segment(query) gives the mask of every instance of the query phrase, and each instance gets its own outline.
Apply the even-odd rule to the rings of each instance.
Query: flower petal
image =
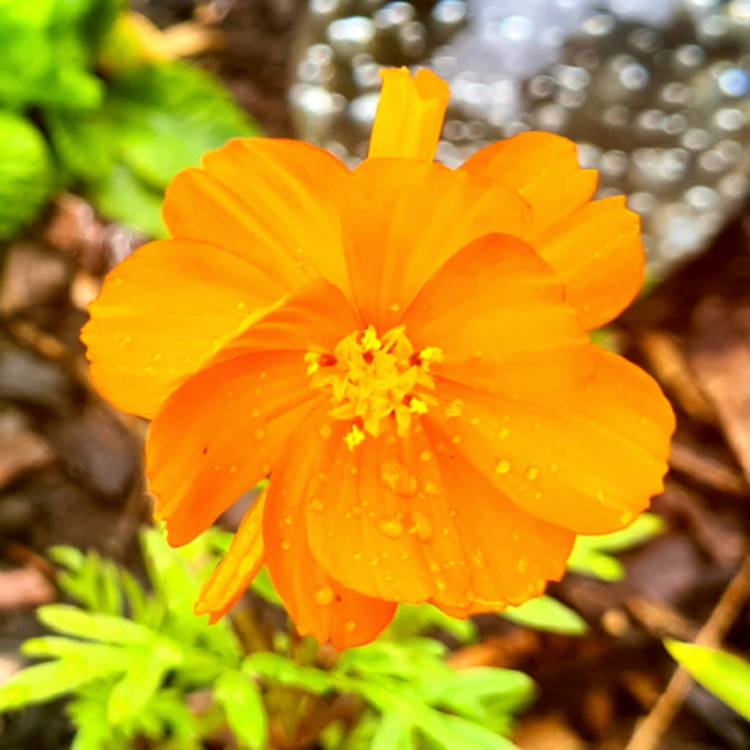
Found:
[[[229,550],[203,587],[195,606],[196,615],[209,614],[209,622],[213,624],[222,618],[234,605],[248,588],[259,571],[263,563],[263,548],[262,523],[265,499],[262,495],[248,510],[232,540]]]
[[[583,384],[590,371],[588,338],[578,323],[575,313],[563,300],[564,291],[555,274],[530,246],[518,239],[501,235],[489,235],[473,242],[448,261],[423,288],[403,317],[407,332],[416,349],[439,347],[443,353],[443,360],[434,364],[431,369],[436,375],[492,392],[508,395],[540,395]]]
[[[382,70],[383,86],[370,141],[369,158],[403,158],[432,161],[436,152],[445,113],[450,97],[450,90],[448,84],[426,68],[418,70],[413,79],[407,68]]]
[[[533,208],[533,219],[523,236],[558,273],[565,284],[567,301],[579,311],[582,324],[587,328],[597,327],[611,320],[629,304],[643,284],[644,252],[640,237],[640,221],[636,214],[626,209],[624,197],[616,197],[590,203],[597,184],[597,172],[580,168],[575,144],[563,137],[547,133],[524,133],[479,151],[464,164],[463,168],[517,191]]]
[[[282,351],[250,354],[212,365],[188,380],[170,397],[151,425],[146,448],[147,468],[151,491],[157,498],[156,515],[166,522],[169,541],[174,545],[184,544],[202,532],[243,494],[269,473],[287,440],[320,396],[309,389],[302,353]]]
[[[213,361],[221,361],[259,351],[298,351],[304,354],[309,351],[332,352],[339,341],[349,333],[365,327],[339,288],[322,279],[310,283],[288,296],[224,347]]]
[[[395,613],[396,603],[368,597],[346,588],[323,569],[312,555],[309,545],[304,509],[310,490],[310,480],[327,467],[326,440],[321,441],[320,429],[325,423],[324,411],[318,411],[297,434],[272,477],[264,520],[264,532],[269,573],[300,634],[314,636],[320,643],[330,641],[338,650],[371,642],[387,626]]]
[[[394,325],[422,286],[441,265],[465,245],[480,236],[493,232],[517,235],[523,232],[529,217],[528,206],[511,191],[464,172],[456,172],[437,164],[419,163],[412,160],[378,160],[365,161],[353,174],[342,220],[342,227],[355,302],[363,318],[383,331]]]
[[[401,439],[391,432],[376,438],[369,437],[352,452],[344,446],[342,431],[335,428],[324,449],[327,454],[324,474],[308,472],[305,511],[312,554],[332,576],[350,588],[371,596],[413,602],[433,600],[464,609],[479,600],[492,603],[491,608],[499,609],[509,603],[519,603],[536,594],[548,579],[561,577],[574,535],[529,515],[507,500],[469,463],[457,457],[436,426],[431,427],[425,418],[426,432],[417,426],[409,436]]]
[[[585,170],[580,167],[575,143],[561,136],[544,132],[525,132],[482,149],[467,160],[461,169],[499,183],[519,193],[533,208],[533,220],[526,237],[533,241],[536,236],[573,211],[590,201],[597,186],[598,176],[596,170]]]
[[[625,197],[617,196],[585,204],[536,237],[534,245],[538,252],[558,273],[565,286],[567,301],[578,310],[582,325],[589,329],[601,326],[613,319],[633,300],[643,285],[645,256],[640,233],[640,220],[637,214],[627,209]]]
[[[183,380],[202,367],[218,349],[252,319],[251,313],[270,304],[283,293],[281,288],[251,265],[217,247],[189,241],[159,241],[143,246],[110,273],[98,298],[89,308],[90,319],[80,335],[88,348],[87,355],[91,362],[91,377],[98,390],[121,410],[149,417],[154,415],[163,401]]]
[[[671,408],[657,385],[646,373],[617,355],[592,346],[594,370],[589,383],[545,402],[524,402],[476,391],[447,381],[437,382],[437,396],[444,404],[459,400],[463,406],[461,416],[449,417],[436,409],[430,413],[451,436],[453,445],[519,507],[541,519],[581,534],[600,534],[622,528],[649,505],[650,498],[662,490],[674,420]]]
[[[185,170],[174,179],[165,196],[164,219],[174,238],[190,239],[219,246],[250,262],[286,290],[292,290],[312,279],[322,277],[346,289],[346,275],[340,232],[339,207],[349,174],[345,166],[329,153],[311,145],[296,141],[251,138],[233,140],[219,150],[211,152],[204,157],[202,168]]]

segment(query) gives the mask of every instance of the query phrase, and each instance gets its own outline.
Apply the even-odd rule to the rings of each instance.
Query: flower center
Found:
[[[406,335],[404,326],[396,327],[379,336],[371,324],[365,331],[355,331],[340,340],[333,353],[308,352],[305,356],[311,381],[311,387],[328,391],[333,405],[330,414],[337,419],[353,420],[352,428],[345,439],[351,451],[364,440],[367,433],[376,437],[380,434],[385,419],[394,418],[398,435],[405,436],[410,428],[412,416],[426,413],[434,398],[430,393],[436,387],[429,371],[430,363],[441,360],[442,351],[435,347],[427,347],[417,352]]]

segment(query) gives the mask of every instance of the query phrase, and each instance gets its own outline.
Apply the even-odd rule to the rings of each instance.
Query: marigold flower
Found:
[[[579,168],[574,143],[550,133],[525,133],[483,149],[457,171],[433,162],[449,91],[445,83],[428,71],[387,70],[367,161],[351,171],[326,151],[297,141],[236,139],[179,175],[168,189],[163,213],[173,239],[146,244],[110,274],[84,331],[94,384],[119,408],[154,419],[147,442],[148,479],[171,544],[182,545],[201,533],[262,477],[271,477],[268,491],[248,512],[225,559],[205,586],[196,609],[217,620],[234,604],[264,562],[299,631],[341,648],[369,642],[389,623],[397,602],[429,602],[458,617],[520,604],[562,576],[575,535],[604,533],[624,527],[661,491],[674,414],[652,378],[625,360],[592,344],[587,331],[611,320],[633,299],[642,284],[643,258],[638,219],[619,197],[592,201],[597,173]]]

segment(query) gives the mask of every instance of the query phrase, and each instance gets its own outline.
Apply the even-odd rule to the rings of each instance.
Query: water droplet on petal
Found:
[[[438,486],[434,483],[430,481],[427,481],[424,486],[424,490],[425,494],[432,496],[440,496],[440,490]]]
[[[258,441],[261,441],[265,438],[265,432],[262,428],[258,428],[253,431],[254,438]]]
[[[323,439],[329,439],[332,434],[332,429],[330,425],[324,424],[320,429],[320,434]]]
[[[506,427],[502,427],[504,428],[501,428],[498,434],[498,439],[502,440],[506,439],[509,435],[511,431]]]
[[[334,598],[334,592],[330,587],[326,586],[321,588],[316,591],[314,596],[317,603],[323,606],[331,604]]]
[[[378,524],[379,530],[386,536],[392,539],[396,539],[403,535],[404,530],[403,523],[397,518],[393,518],[391,519],[381,519]]]
[[[345,631],[348,633],[352,633],[356,630],[356,626],[357,628],[356,622],[350,620],[345,623]]]
[[[517,567],[519,573],[524,573],[527,569],[528,564],[528,560],[524,555],[518,560]]]
[[[510,462],[506,459],[502,459],[496,464],[495,469],[495,473],[502,475],[506,474],[510,472],[511,466]]]
[[[309,510],[316,512],[322,512],[324,506],[323,501],[319,498],[314,498],[309,504]]]
[[[423,513],[419,511],[413,511],[411,514],[412,525],[409,530],[419,541],[426,542],[430,540],[433,532],[432,525],[428,517]]]
[[[531,481],[535,481],[539,475],[539,469],[533,466],[528,468],[526,475],[527,479]]]
[[[423,462],[428,462],[431,460],[432,456],[431,452],[427,450],[423,450],[420,454],[420,460]]]
[[[386,460],[381,467],[380,477],[385,486],[393,492],[406,497],[414,496],[418,488],[417,478],[402,464],[395,460]]]

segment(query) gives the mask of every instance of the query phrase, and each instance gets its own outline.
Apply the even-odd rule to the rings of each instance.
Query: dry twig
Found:
[[[639,723],[625,750],[656,750],[664,734],[676,716],[692,685],[692,679],[687,671],[679,666],[666,688],[647,717]],[[750,555],[745,561],[726,589],[709,618],[695,639],[695,644],[712,647],[719,646],[725,634],[738,614],[745,601],[750,594]]]

